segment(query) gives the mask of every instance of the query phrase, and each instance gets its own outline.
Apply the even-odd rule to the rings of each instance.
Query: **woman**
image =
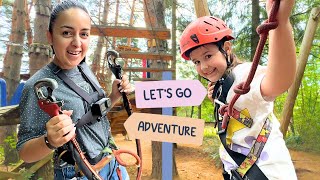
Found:
[[[92,163],[96,163],[109,154],[102,151],[112,147],[113,143],[109,122],[105,115],[100,117],[90,116],[91,122],[76,128],[76,124],[89,112],[92,104],[106,97],[94,75],[85,64],[85,57],[89,46],[91,23],[89,14],[85,7],[77,1],[67,0],[55,6],[50,17],[49,27],[47,33],[48,41],[53,48],[55,55],[52,62],[41,69],[29,79],[26,83],[21,100],[20,106],[21,112],[21,124],[19,128],[17,148],[19,152],[21,159],[27,162],[33,162],[38,161],[45,157],[54,149],[54,167],[55,179],[71,179],[76,177],[85,179],[78,169],[75,168],[74,161],[69,159],[71,154],[63,156],[64,151],[63,146],[75,136],[85,154],[87,159]],[[62,114],[55,116],[51,118],[39,108],[34,91],[34,84],[39,80],[45,78],[50,78],[56,80],[59,87],[52,92],[57,101],[64,101],[62,108]],[[114,158],[110,163],[105,166],[99,173],[103,179],[119,179],[120,175],[124,179],[129,179],[126,169],[118,164]],[[114,80],[111,93],[108,97],[111,101],[111,107],[121,98],[121,92],[127,93],[131,92],[131,87],[125,75],[121,80]],[[82,97],[71,87],[70,83],[73,84],[95,100],[90,102]],[[71,80],[67,84],[66,79]],[[117,174],[118,169],[121,173]]]

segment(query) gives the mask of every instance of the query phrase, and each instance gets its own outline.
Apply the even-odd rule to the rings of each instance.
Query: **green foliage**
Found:
[[[7,136],[4,141],[4,142],[8,144],[11,149],[15,149],[16,148],[17,140],[17,134],[15,133],[14,132],[13,136]]]
[[[213,159],[214,159],[216,167],[220,168],[222,165],[219,155],[219,150],[220,144],[221,144],[218,136],[213,136],[211,137],[204,137],[203,143],[204,149],[205,152],[209,153],[210,157]]]
[[[28,171],[24,168],[23,168],[19,170],[19,174],[20,173],[22,178],[25,179],[31,179],[34,175],[34,174]]]
[[[216,136],[217,134],[216,133],[216,129],[212,126],[205,126],[204,131],[204,137],[207,138],[212,138]]]
[[[2,164],[5,159],[4,149],[3,146],[0,146],[0,164]]]

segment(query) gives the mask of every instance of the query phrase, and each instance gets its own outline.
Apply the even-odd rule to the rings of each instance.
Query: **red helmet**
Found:
[[[225,22],[218,18],[211,16],[203,16],[205,17],[201,17],[189,24],[183,32],[180,41],[180,45],[181,55],[185,60],[189,60],[190,59],[185,53],[189,50],[200,45],[219,41],[223,38],[226,37],[228,41],[229,40],[234,39],[232,35],[232,31],[225,23]]]

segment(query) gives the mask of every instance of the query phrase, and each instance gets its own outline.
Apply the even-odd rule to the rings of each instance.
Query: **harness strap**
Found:
[[[79,70],[83,76],[93,87],[96,91],[90,94],[89,94],[81,88],[78,86],[69,78],[67,76],[62,70],[61,68],[57,66],[52,62],[48,64],[48,66],[52,71],[55,74],[61,79],[64,81],[67,86],[68,86],[81,97],[86,101],[89,105],[95,102],[104,97],[104,93],[103,92],[91,78],[89,77],[88,73],[88,67],[84,60],[82,61],[79,66]],[[78,121],[76,125],[76,127],[80,127],[88,123],[94,123],[97,121],[98,115],[93,115],[90,108],[89,109]]]
[[[265,122],[256,140],[249,153],[245,159],[241,164],[237,170],[241,176],[243,178],[248,171],[255,163],[260,156],[263,149],[268,139],[272,129],[272,118],[270,118],[268,117],[265,121]]]
[[[83,60],[79,66],[79,70],[88,83],[90,83],[96,91],[96,92],[90,94],[88,93],[78,86],[70,79],[67,76],[60,67],[56,66],[53,62],[49,63],[48,66],[52,71],[55,74],[61,79],[75,92],[81,97],[90,105],[95,102],[104,97],[105,94],[102,91],[89,76],[87,69],[87,64]],[[73,139],[67,143],[64,147],[58,151],[58,153],[66,149],[73,155],[71,159],[68,153],[61,154],[61,157],[64,161],[70,164],[77,165],[82,172],[89,180],[100,179],[102,180],[94,168],[85,156],[80,147],[76,139]],[[92,114],[91,109],[90,109],[77,121],[76,127],[80,127],[90,122],[93,123],[97,120],[98,116]],[[101,156],[99,160],[102,158]]]
[[[88,93],[75,84],[72,80],[68,78],[64,72],[63,72],[61,68],[57,66],[52,62],[48,64],[48,66],[52,71],[55,75],[57,75],[60,79],[64,81],[66,85],[67,85],[73,90],[88,103],[90,104],[93,103],[94,99],[91,97],[90,97]]]
[[[89,75],[90,71],[88,66],[86,62],[83,60],[79,65],[79,67],[78,65],[80,71],[88,81],[94,88],[98,93],[99,97],[100,100],[102,98],[105,97],[105,95],[101,89],[102,88],[98,87],[97,83],[95,83]]]
[[[223,129],[222,126],[222,120],[219,115],[218,111],[220,107],[220,104],[216,103],[215,104],[214,114],[215,116],[216,122],[215,122],[218,127],[218,134],[221,142],[223,146],[232,159],[236,162],[236,164],[240,167],[241,165],[247,157],[247,156],[244,155],[240,153],[235,152],[229,149],[226,143],[226,136],[227,128]],[[228,76],[224,76],[224,77],[221,81],[219,80],[215,86],[214,89],[213,97],[226,104],[226,100],[227,94],[231,87],[234,81],[234,77],[232,73],[231,72]],[[238,180],[247,179],[253,180],[257,179],[262,180],[266,180],[268,179],[256,164],[257,163],[253,163],[251,167],[249,168],[248,169],[244,176],[240,175],[237,170],[231,170],[232,176]]]
[[[247,178],[251,180],[259,179],[260,180],[268,180],[268,179],[256,164],[257,163],[253,163],[251,167],[250,167],[245,171],[247,171],[244,176],[241,176],[236,170],[232,170],[231,172],[233,176],[238,177],[237,179],[241,180]],[[219,136],[220,140],[224,147],[227,152],[230,156],[236,163],[240,168],[241,165],[247,157],[247,156],[244,155],[240,153],[235,152],[231,150],[227,147],[226,140],[226,130],[224,133],[220,133]],[[218,126],[219,132],[222,128],[222,121],[219,121],[218,124]]]

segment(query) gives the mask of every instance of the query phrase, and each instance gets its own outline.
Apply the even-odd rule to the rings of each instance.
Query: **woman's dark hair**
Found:
[[[56,5],[53,9],[51,13],[49,21],[49,25],[48,29],[51,34],[52,32],[53,26],[60,13],[71,8],[78,8],[84,11],[89,15],[89,13],[87,9],[86,9],[84,5],[79,2],[75,0],[64,0],[64,1]]]

